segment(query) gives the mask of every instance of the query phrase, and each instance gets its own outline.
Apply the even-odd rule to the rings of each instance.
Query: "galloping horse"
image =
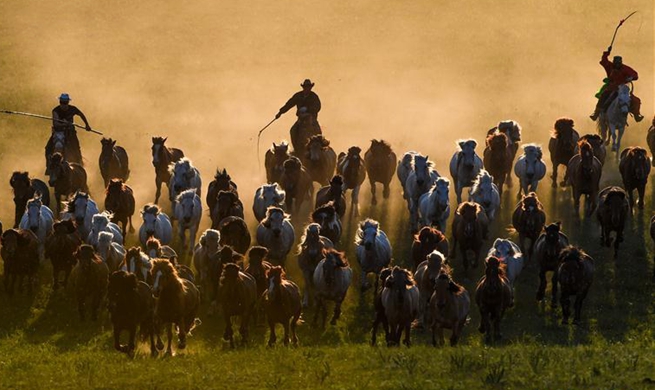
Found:
[[[610,138],[607,133],[610,132],[612,143],[612,151],[619,153],[621,140],[627,124],[627,118],[630,108],[630,88],[626,83],[619,86],[616,98],[612,101],[607,109],[601,112],[597,121],[597,126],[600,134],[607,144],[609,144]]]
[[[156,193],[154,202],[156,205],[161,194],[161,186],[164,182],[168,187],[171,177],[171,173],[169,170],[169,166],[184,157],[184,153],[182,150],[174,148],[168,148],[165,144],[167,138],[159,137],[152,137],[152,163],[155,169],[156,177],[155,179],[156,183]]]

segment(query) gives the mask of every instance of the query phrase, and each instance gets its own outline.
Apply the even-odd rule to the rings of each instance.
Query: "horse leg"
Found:
[[[192,225],[190,229],[189,236],[189,244],[188,253],[189,255],[193,255],[193,253],[194,245],[196,241],[197,229],[197,225]]]
[[[60,271],[58,268],[53,266],[53,291],[57,291],[59,286],[58,285],[58,275]]]
[[[134,233],[135,231],[135,229],[132,222],[132,215],[128,216],[129,230],[130,233]]]
[[[326,324],[327,314],[327,307],[325,301],[323,301],[321,307],[322,326],[322,328],[325,328]]]
[[[83,322],[85,319],[85,297],[81,294],[78,293],[78,310],[80,318],[80,322],[81,320]]]
[[[296,331],[297,323],[300,317],[300,311],[298,314],[293,316],[291,322],[290,326],[291,334],[291,342],[293,346],[297,346],[298,344],[298,339]]]
[[[645,184],[644,184],[637,186],[638,196],[639,194],[638,206],[640,210],[643,210],[644,208],[644,198],[645,188]]]
[[[552,188],[557,188],[557,184],[558,168],[558,164],[553,162],[553,166],[552,170],[553,172],[551,176],[552,181],[552,185],[551,183]]]
[[[224,333],[223,338],[225,341],[229,341],[231,349],[232,348],[234,348],[233,331],[231,321],[231,316],[226,314],[225,319],[225,329]]]
[[[372,197],[371,202],[372,205],[377,205],[375,182],[369,175],[369,181],[371,189],[371,193]]]
[[[178,326],[178,349],[182,350],[186,348],[186,336],[189,329],[184,318],[182,318]]]
[[[588,198],[590,205],[590,206],[587,211],[587,217],[590,217],[596,209],[597,207],[598,191],[592,191],[592,194],[589,195]]]
[[[331,325],[336,325],[337,321],[340,317],[341,311],[341,301],[337,301],[335,304],[335,306],[333,316],[330,322]]]
[[[560,299],[560,303],[562,307],[562,315],[563,313],[562,324],[567,326],[569,318],[570,314],[570,299],[569,292],[567,291],[562,291],[561,297]]]
[[[182,248],[185,248],[185,232],[182,221],[178,221],[178,235]]]
[[[118,327],[114,326],[113,332],[114,342],[114,347],[117,351],[121,352],[125,352],[124,348],[125,347],[120,344],[120,337],[121,329]]]
[[[462,202],[461,195],[463,187],[458,184],[456,184],[456,189],[457,203],[459,204]]]
[[[156,187],[156,191],[154,203],[157,204],[159,199],[161,195],[161,191],[162,181],[158,178],[160,177],[156,177],[155,181]]]
[[[102,298],[100,293],[96,293],[93,298],[92,305],[92,312],[91,317],[92,321],[96,321],[98,318],[98,309],[100,305],[101,298]]]
[[[370,288],[370,284],[367,279],[367,273],[366,271],[362,269],[360,273],[361,288],[361,292],[365,292],[366,290]]]
[[[136,324],[129,329],[129,339],[128,343],[127,348],[124,352],[126,352],[131,355],[133,354],[135,349],[136,329]]]
[[[171,321],[170,323],[168,323],[166,327],[167,335],[167,342],[166,355],[171,356],[173,355],[172,349],[172,345],[173,334],[172,329],[173,325]]]
[[[305,280],[304,292],[302,302],[302,307],[306,309],[309,305],[310,299],[309,300],[310,288],[310,283],[311,277],[308,271],[303,271],[304,280]]]
[[[321,311],[322,301],[322,299],[318,297],[317,296],[316,300],[314,317],[312,323],[313,326],[316,327],[318,323],[319,312]]]
[[[555,309],[557,307],[557,303],[558,281],[558,273],[557,269],[555,269],[552,276],[551,281],[552,286],[551,287],[551,291],[552,295],[551,300],[551,309]]]
[[[493,334],[494,341],[498,341],[498,340],[502,339],[502,334],[500,330],[500,325],[502,314],[502,313],[501,309],[498,309],[495,314],[494,319],[494,336]]]
[[[283,342],[285,346],[288,346],[290,341],[290,334],[289,336],[290,330],[290,326],[289,321],[288,319],[283,322],[284,334],[284,340]]]
[[[406,321],[404,326],[405,334],[404,342],[403,343],[408,347],[412,346],[411,345],[411,339],[410,335],[411,325],[411,321]]]
[[[354,216],[358,216],[359,214],[358,197],[361,185],[357,185],[352,191],[351,196],[352,211],[354,214]]]
[[[585,289],[585,290],[577,294],[576,295],[576,299],[574,305],[574,317],[573,324],[575,325],[579,325],[581,320],[581,314],[582,304],[587,294],[588,290],[589,289]]]
[[[541,301],[544,299],[546,287],[547,285],[546,276],[546,272],[547,271],[542,268],[539,273],[539,277],[540,281],[536,297],[537,301]]]
[[[384,199],[388,199],[390,195],[390,184],[388,181],[387,183],[383,183],[383,197]]]

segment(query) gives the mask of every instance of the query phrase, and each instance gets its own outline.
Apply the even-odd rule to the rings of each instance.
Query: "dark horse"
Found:
[[[597,203],[600,179],[602,172],[602,165],[598,159],[594,156],[593,148],[587,141],[579,141],[579,153],[573,156],[569,162],[567,168],[567,175],[568,181],[572,188],[572,194],[574,202],[574,211],[577,215],[579,211],[580,199],[580,195],[586,195],[588,201],[586,204],[588,217],[592,214],[596,207]]]
[[[546,216],[543,206],[534,192],[532,192],[527,195],[525,195],[516,207],[512,217],[512,223],[514,228],[519,234],[519,243],[522,252],[527,255],[527,259],[531,259],[534,249],[536,241],[542,231],[545,224]],[[530,239],[530,245],[529,250],[526,246],[525,239]]]
[[[573,129],[574,123],[572,119],[566,118],[560,118],[555,122],[553,134],[549,141],[548,147],[553,167],[552,180],[552,187],[557,188],[557,174],[559,165],[567,165],[576,152],[576,146],[580,137],[577,131]],[[566,179],[559,184],[563,187],[567,185]]]
[[[504,133],[498,132],[494,132],[486,137],[486,146],[483,153],[483,162],[485,169],[494,177],[494,182],[498,188],[499,194],[502,195],[503,188],[506,178],[510,176],[513,159],[512,154],[512,149],[510,145],[508,145],[508,138]]]
[[[69,129],[53,130],[45,148],[46,170],[46,175],[49,174],[48,162],[53,154],[58,153],[62,154],[66,160],[72,162],[83,165],[83,160],[79,143],[76,132],[74,128],[67,128]]]
[[[625,190],[629,194],[630,208],[634,207],[634,201],[633,192],[636,188],[639,196],[638,207],[644,209],[644,197],[645,189],[651,169],[651,162],[646,150],[640,147],[630,147],[625,149],[621,152],[619,166]]]
[[[265,152],[265,166],[267,178],[267,183],[271,184],[274,183],[280,183],[280,179],[284,170],[283,165],[285,161],[291,157],[289,150],[289,144],[285,141],[283,141],[279,144],[273,143],[271,148]]]
[[[126,236],[127,228],[129,222],[129,231],[134,233],[134,228],[132,222],[132,217],[135,211],[135,200],[132,188],[124,183],[122,179],[111,179],[106,189],[105,206],[106,210],[113,214],[111,221],[115,223],[121,223],[123,236]]]
[[[301,160],[311,177],[313,181],[317,182],[322,185],[327,185],[335,172],[337,155],[330,145],[330,141],[321,135],[313,135],[308,141],[305,147],[305,152]]]
[[[470,250],[474,252],[474,258],[472,264],[473,268],[476,268],[480,257],[483,241],[487,238],[488,232],[488,219],[483,208],[475,202],[462,202],[457,208],[452,225],[453,244],[452,257],[455,260],[458,249],[462,253],[464,270],[468,272],[469,264],[467,252]]]
[[[426,260],[427,256],[435,250],[437,250],[447,258],[449,254],[449,244],[445,235],[437,229],[429,226],[424,226],[417,234],[415,234],[411,249],[412,265],[412,270],[415,272],[419,265]]]
[[[377,205],[376,190],[376,182],[383,184],[383,198],[388,200],[390,193],[389,185],[395,173],[396,169],[397,158],[390,145],[387,141],[372,139],[370,148],[365,152],[364,159],[365,165],[371,189],[372,198],[371,201],[372,205]]]
[[[28,293],[31,294],[34,286],[37,281],[37,275],[39,264],[39,246],[37,237],[32,231],[21,229],[10,229],[3,232],[0,241],[2,245],[0,252],[4,265],[4,282],[5,290],[10,296],[13,295],[15,285],[18,280],[18,289],[21,293],[24,280],[27,278]]]
[[[14,192],[15,214],[15,219],[14,228],[18,227],[21,218],[25,210],[28,200],[33,198],[37,194],[41,194],[41,200],[43,205],[50,207],[50,196],[48,186],[41,180],[33,178],[30,178],[28,172],[24,172],[14,171],[9,182]]]
[[[169,169],[170,164],[178,161],[185,156],[182,150],[174,148],[168,148],[165,144],[167,138],[157,137],[152,137],[152,163],[155,169],[156,177],[156,187],[155,204],[157,203],[161,194],[161,186],[163,182],[168,186],[171,176]]]
[[[231,180],[231,176],[227,172],[225,168],[221,170],[217,169],[213,181],[209,183],[208,190],[206,197],[206,201],[208,208],[211,212],[214,208],[216,204],[218,196],[220,191],[227,191],[235,193],[238,199],[237,185]]]
[[[630,208],[626,192],[621,187],[611,186],[603,189],[599,194],[599,204],[597,212],[597,217],[601,227],[601,245],[609,247],[611,243],[610,235],[612,231],[616,231],[616,237],[614,240],[614,257],[618,257],[618,251],[619,245],[623,240],[623,232],[628,213]]]
[[[315,209],[331,201],[333,204],[340,218],[344,217],[346,210],[346,201],[344,193],[343,181],[343,177],[339,175],[335,175],[330,181],[330,184],[319,189],[316,196]]]
[[[300,160],[296,157],[292,157],[284,162],[284,170],[280,179],[280,183],[286,194],[285,200],[286,208],[289,212],[297,213],[304,202],[311,200],[313,193],[313,181]]]
[[[76,262],[75,254],[82,243],[76,228],[75,223],[70,219],[54,223],[53,233],[46,239],[45,248],[45,255],[51,260],[53,269],[53,290],[57,290],[59,286],[59,275],[62,271],[64,274],[63,286],[66,287],[71,271]]]
[[[559,257],[561,250],[569,245],[569,241],[566,235],[561,232],[561,223],[557,222],[546,226],[543,233],[540,235],[535,244],[535,253],[536,261],[540,268],[539,274],[540,282],[536,297],[537,301],[543,301],[547,285],[546,272],[552,272],[551,287],[552,296],[551,307],[557,307],[557,300],[558,278],[557,272],[559,265]]]
[[[220,221],[217,228],[220,232],[220,243],[222,246],[229,245],[237,252],[241,254],[245,254],[250,246],[251,238],[247,225],[243,218],[233,216],[229,216]]]
[[[475,300],[480,312],[481,321],[478,329],[481,333],[486,334],[486,341],[488,342],[502,338],[500,330],[500,322],[506,309],[512,305],[513,299],[513,292],[505,275],[505,270],[504,266],[498,258],[492,256],[485,261],[485,274],[478,283],[476,289]]]
[[[366,177],[366,170],[360,154],[361,152],[361,148],[354,146],[349,148],[347,153],[340,153],[338,157],[337,169],[337,173],[343,177],[344,187],[344,192],[349,189],[352,190],[351,195],[351,210],[350,214],[355,216],[359,215],[358,201],[360,188]]]
[[[63,155],[59,153],[54,153],[50,158],[48,163],[49,171],[49,179],[48,184],[54,188],[55,196],[55,215],[58,215],[60,210],[60,204],[62,197],[66,198],[77,191],[88,193],[89,191],[87,183],[87,174],[84,168],[80,165],[76,163],[70,163],[64,159]]]
[[[297,120],[291,128],[290,131],[291,141],[293,148],[293,155],[299,158],[304,158],[306,150],[306,146],[311,137],[315,135],[321,135],[322,133],[320,126],[311,114],[300,114]]]
[[[593,280],[594,266],[594,260],[582,250],[576,247],[568,246],[560,253],[560,265],[558,271],[561,290],[561,301],[563,315],[562,324],[567,324],[570,316],[570,296],[575,294],[576,298],[574,305],[574,324],[580,324],[582,304],[591,286]]]
[[[106,188],[112,178],[118,178],[127,181],[130,173],[129,166],[129,161],[127,153],[124,148],[120,146],[116,146],[116,141],[109,138],[102,138],[101,143],[102,147],[99,159],[100,170]]]
[[[212,229],[217,229],[222,220],[230,216],[235,216],[243,219],[244,217],[243,204],[235,192],[221,190],[218,192],[216,200],[214,204],[214,208],[210,209],[210,215],[212,222]]]

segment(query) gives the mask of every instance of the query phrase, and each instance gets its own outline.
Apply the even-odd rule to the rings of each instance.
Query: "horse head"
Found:
[[[114,236],[112,232],[101,231],[98,235],[98,241],[96,246],[96,250],[99,256],[106,262],[107,262],[109,254],[111,249]]]
[[[434,287],[434,298],[436,301],[437,308],[441,310],[445,309],[448,302],[451,294],[460,292],[462,289],[462,287],[456,284],[448,273],[442,272],[435,278]]]
[[[560,245],[560,240],[561,222],[558,221],[545,226],[545,250],[547,255],[551,257],[559,255]]]
[[[221,234],[220,231],[213,229],[207,229],[201,236],[199,241],[201,246],[206,249],[208,253],[212,254],[217,252],[219,250]]]
[[[466,140],[458,141],[458,145],[460,150],[458,156],[458,164],[461,164],[466,170],[471,170],[475,167],[476,157],[475,149],[477,145],[476,141],[472,139]]]
[[[415,173],[416,183],[420,188],[426,183],[430,182],[430,173],[431,163],[429,160],[428,156],[416,155],[414,159],[414,171]]]
[[[476,230],[476,226],[478,217],[478,212],[481,211],[479,205],[473,202],[464,202],[458,207],[457,213],[461,216],[463,224],[463,231],[465,236],[470,238],[474,236]]]
[[[618,187],[612,187],[607,193],[603,202],[605,207],[605,211],[610,218],[610,220],[613,226],[622,226],[625,216],[626,211],[625,209],[627,194],[622,188]]]
[[[269,300],[274,300],[276,297],[280,288],[281,283],[285,276],[284,269],[280,266],[275,266],[266,271],[266,276],[268,280],[268,287],[267,296]]]
[[[617,98],[618,106],[622,115],[626,116],[629,112],[630,106],[630,87],[626,84],[619,85]]]
[[[380,140],[372,139],[371,142],[370,150],[373,156],[387,156],[391,154],[392,150],[390,144],[385,141],[381,139]]]
[[[166,148],[165,143],[168,137],[162,138],[164,137],[152,137],[152,162],[154,166],[160,165],[159,164],[162,160],[162,154]],[[166,162],[168,161],[163,161]]]
[[[332,225],[338,217],[337,216],[336,210],[332,201],[331,201],[314,210],[311,215],[313,222],[318,223],[323,227],[326,227]]]
[[[152,289],[154,298],[159,298],[163,290],[172,286],[174,287],[178,287],[180,292],[182,292],[184,288],[182,282],[180,281],[176,270],[172,263],[167,259],[154,259],[151,269],[151,275],[153,282],[153,287]]]
[[[376,221],[371,219],[367,219],[364,221],[360,222],[357,232],[357,236],[356,243],[359,246],[364,246],[366,251],[370,251],[374,249],[376,245],[376,241],[379,233],[379,223]]]
[[[49,178],[48,183],[53,188],[60,178],[61,179],[66,180],[70,169],[69,165],[62,154],[58,152],[54,152],[49,158],[48,163]]]
[[[267,248],[262,246],[254,246],[249,249],[247,253],[249,267],[261,268],[261,264],[266,259],[269,252]]]
[[[197,201],[198,196],[195,188],[191,188],[186,190],[179,194],[176,200],[175,211],[176,217],[185,222],[185,223],[189,223],[194,217],[197,213],[198,202]]]
[[[541,160],[543,155],[542,150],[540,146],[535,144],[528,144],[523,146],[524,154],[525,158],[524,159],[526,166],[526,177],[531,181],[535,174],[537,165]]]
[[[328,249],[325,253],[325,257],[322,268],[323,268],[323,273],[326,285],[331,286],[335,282],[336,278],[336,270],[339,268],[344,268],[349,266],[344,253],[333,249]]]
[[[26,210],[28,217],[28,226],[31,231],[36,232],[39,230],[41,219],[41,212],[42,204],[41,195],[37,195],[33,198],[27,202]]]
[[[274,205],[280,205],[284,202],[286,194],[280,187],[276,182],[272,184],[267,184],[262,187],[261,195],[260,195],[263,200],[263,202],[266,207]]]
[[[502,261],[505,262],[509,258],[513,257],[517,254],[515,248],[515,247],[511,241],[507,239],[501,239],[499,238],[494,241],[493,246],[493,254]]]
[[[450,268],[447,264],[446,258],[442,253],[437,250],[434,250],[425,257],[428,263],[427,269],[428,279],[433,282],[436,278],[442,271],[450,273]]]
[[[105,206],[107,210],[116,210],[120,207],[121,199],[121,195],[126,189],[125,185],[122,179],[111,179],[107,187],[106,192]]]
[[[583,173],[585,177],[589,177],[593,174],[594,166],[593,162],[594,160],[594,153],[593,148],[589,142],[583,140],[578,143],[579,145],[579,154],[581,158],[581,162],[580,165],[582,169],[582,173]]]
[[[394,266],[391,271],[391,275],[386,279],[385,283],[385,287],[391,289],[395,295],[395,297],[398,302],[402,302],[404,299],[405,293],[408,287],[414,286],[416,284],[411,274],[408,270],[401,268],[397,266]]]
[[[64,154],[65,153],[66,141],[66,136],[64,131],[54,131],[52,135],[52,139],[53,151],[56,152]]]
[[[492,151],[501,151],[503,152],[507,150],[507,145],[509,144],[509,140],[506,134],[498,131],[492,133],[487,137],[486,142],[489,147]]]
[[[587,256],[585,252],[578,248],[573,246],[568,246],[562,250],[559,257],[560,263],[558,274],[559,284],[569,286],[574,286],[581,282],[583,277],[583,262],[585,257]]]
[[[330,141],[325,138],[321,135],[313,135],[307,142],[305,148],[306,149],[305,156],[307,158],[311,161],[315,162],[319,161],[321,156],[329,147]]]
[[[145,226],[145,231],[148,237],[152,237],[156,232],[157,225],[158,221],[158,217],[161,211],[157,205],[153,204],[146,204],[141,212],[144,228]]]
[[[31,182],[28,172],[24,172],[14,171],[10,179],[10,184],[14,192],[15,198],[23,198],[27,196],[29,191],[31,187]]]
[[[285,222],[289,217],[281,208],[270,206],[267,210],[265,219],[261,222],[263,226],[271,231],[275,237],[279,237],[282,231]]]

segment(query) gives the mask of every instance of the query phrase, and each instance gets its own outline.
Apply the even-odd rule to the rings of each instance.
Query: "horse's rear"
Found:
[[[601,244],[608,247],[612,244],[610,235],[612,231],[616,232],[616,236],[614,239],[614,256],[617,257],[618,255],[619,244],[623,241],[623,232],[630,207],[626,191],[617,186],[611,186],[603,189],[599,194],[599,206],[597,210],[597,217],[601,227]]]
[[[635,189],[638,191],[639,198],[638,205],[641,210],[644,206],[644,199],[645,189],[651,169],[651,160],[644,148],[638,147],[630,147],[623,150],[620,156],[619,166],[619,170],[621,174],[624,187],[629,196],[630,204],[631,209],[634,205],[634,200],[633,193]]]

